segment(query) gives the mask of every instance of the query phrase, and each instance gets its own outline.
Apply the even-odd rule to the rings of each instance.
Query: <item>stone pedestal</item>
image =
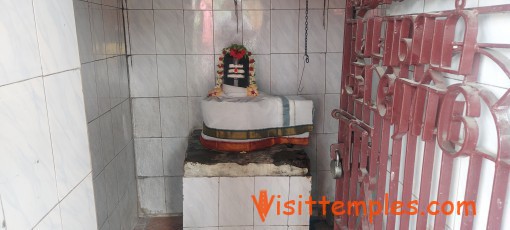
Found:
[[[200,133],[195,131],[189,141],[187,156],[184,164],[183,193],[184,197],[183,212],[183,221],[184,229],[266,229],[271,230],[308,229],[309,221],[308,207],[303,203],[311,195],[311,177],[309,173],[309,160],[304,150],[299,147],[277,146],[264,150],[246,153],[230,153],[211,151],[202,147],[198,140]],[[253,194],[258,202],[261,190],[267,190],[268,200],[274,194],[274,200],[263,223],[252,198]],[[285,215],[282,211],[290,211],[283,205],[288,201],[295,200],[293,215]],[[298,201],[303,201],[302,214],[298,214]],[[280,215],[276,215],[278,203],[280,207]]]

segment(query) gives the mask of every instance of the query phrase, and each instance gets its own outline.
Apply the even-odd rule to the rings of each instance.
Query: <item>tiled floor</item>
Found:
[[[134,230],[183,230],[183,225],[182,216],[175,216],[173,217],[162,217],[144,218],[140,218],[137,225]],[[329,226],[323,221],[312,221],[312,226],[309,228],[312,230],[329,230],[334,228]]]

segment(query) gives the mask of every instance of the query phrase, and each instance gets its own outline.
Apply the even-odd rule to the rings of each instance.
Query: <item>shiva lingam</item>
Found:
[[[313,102],[298,96],[273,96],[259,91],[255,79],[255,62],[251,53],[242,45],[234,44],[223,49],[218,61],[215,87],[209,92],[208,97],[202,100],[202,113],[204,121],[200,142],[207,148],[220,151],[238,152],[259,150],[278,144],[307,145],[309,141],[308,137],[313,128]]]

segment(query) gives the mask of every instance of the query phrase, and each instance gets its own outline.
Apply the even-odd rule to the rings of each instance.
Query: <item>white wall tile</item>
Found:
[[[111,57],[119,54],[119,25],[117,11],[119,11],[115,8],[106,6],[103,5],[102,10],[103,8],[103,17],[105,32],[106,51],[105,49],[107,57]]]
[[[130,76],[128,76],[128,69],[127,58],[124,54],[123,56],[116,56],[119,60],[120,68],[119,78],[120,88],[120,93],[121,101],[123,101],[129,98],[130,97],[129,86],[129,80]]]
[[[325,114],[324,115],[325,108],[325,104],[324,95],[320,95],[316,94],[314,95],[301,95],[305,98],[313,101],[314,108],[313,113],[313,123],[314,127],[313,129],[313,133],[323,133],[324,128],[324,124]]]
[[[197,227],[193,228],[189,228],[185,227],[182,229],[187,230],[217,230],[220,228],[216,227],[203,227],[195,228]]]
[[[114,211],[116,206],[117,206],[119,200],[118,193],[119,195],[118,187],[117,172],[116,174],[117,169],[113,161],[106,165],[106,166],[104,170],[106,187],[107,206],[108,216],[110,216]]]
[[[57,230],[62,229],[62,223],[60,205],[56,205],[41,221],[32,229],[39,230],[43,230],[48,229]],[[0,213],[1,215],[1,211],[0,209]]]
[[[160,110],[159,99],[155,98],[132,98],[133,120],[134,137],[161,137],[161,131]]]
[[[301,82],[301,86],[299,94],[324,94],[326,86],[325,85],[325,58],[326,58],[324,53],[310,53],[309,58],[310,62],[306,64],[303,60],[303,54],[300,54],[299,57],[300,58],[298,72],[299,76],[298,77]],[[305,68],[303,73],[303,64]]]
[[[258,9],[258,10],[263,9],[270,9],[271,7],[271,0],[243,0],[242,2],[242,6],[243,10],[247,10]]]
[[[94,4],[89,4],[89,11],[91,22],[92,40],[93,48],[94,60],[102,59],[106,57],[106,53],[105,34],[104,29],[102,9],[100,5]]]
[[[106,221],[100,229],[101,230],[110,230],[110,225],[108,221]]]
[[[153,8],[156,9],[183,9],[183,1],[181,0],[153,0]]]
[[[130,9],[152,9],[153,0],[127,0],[127,8]]]
[[[163,170],[165,176],[183,176],[184,170],[183,165],[184,167],[184,160],[186,153],[187,145],[188,143],[187,138],[162,138],[163,160]]]
[[[90,229],[96,229],[97,226],[96,211],[94,199],[94,193],[92,179],[92,175],[89,174],[60,204],[62,220],[63,229],[81,229],[85,230]]]
[[[299,10],[282,10],[280,11],[271,11],[271,53],[297,53],[299,44],[298,40],[299,32]],[[273,4],[276,1],[272,1]],[[292,0],[294,2],[298,2],[293,0]]]
[[[136,173],[136,163],[134,145],[134,140],[127,145],[126,150],[127,174],[129,175],[129,179],[128,183],[129,185],[134,184],[136,185],[136,179],[135,181]]]
[[[156,55],[131,55],[131,61],[129,61],[130,69],[130,88],[132,97],[158,97],[159,94],[157,66],[157,62]]]
[[[423,2],[421,1],[420,0],[422,7],[424,3],[424,8],[419,8],[415,10],[412,11],[413,13],[418,12],[420,13],[424,11],[424,12],[441,11],[447,10],[451,10],[455,9],[455,1],[451,1],[447,2],[439,0],[427,0]],[[477,7],[479,2],[484,2],[484,0],[478,1],[480,0],[465,0],[466,4],[465,8]],[[404,14],[404,12],[400,10],[399,14]],[[485,2],[493,2],[492,0],[490,1],[485,0]]]
[[[134,229],[138,221],[138,201],[137,196],[136,183],[132,183],[134,184],[130,185],[125,196],[122,199],[119,204],[120,208],[121,228],[122,229]]]
[[[338,143],[337,140],[338,135],[336,134],[317,134],[317,170],[330,170],[330,160],[331,162],[330,153],[330,145]]]
[[[326,39],[327,23],[325,28],[323,25],[323,10],[309,10],[308,29],[308,52],[326,52]],[[305,11],[301,9],[300,13],[299,24],[299,52],[303,53],[305,46],[305,37],[303,33],[305,30]]]
[[[317,171],[317,136],[315,133],[311,133],[309,139],[309,143],[305,148],[306,153],[310,160],[310,169],[313,173],[313,171]]]
[[[97,176],[101,171],[104,167],[104,155],[102,154],[101,137],[101,132],[100,119],[97,119],[88,124],[88,134],[90,150],[92,170],[93,176]]]
[[[181,177],[166,177],[165,180],[165,186],[166,208],[166,213],[177,214],[179,214],[183,212],[183,178]]]
[[[0,7],[4,10],[0,17],[0,26],[3,32],[0,35],[0,61],[0,85],[11,83],[42,75],[38,43],[36,33],[36,27],[33,15],[33,8],[31,0],[22,0],[20,1],[1,1]]]
[[[75,70],[61,73],[44,78],[45,91],[47,102],[48,114],[52,143],[57,183],[59,198],[63,198],[74,187],[91,171],[90,155],[83,97],[82,90],[82,86],[79,71]]]
[[[387,13],[389,15],[413,14],[414,14],[423,12],[424,8],[424,2],[423,0],[419,0],[417,1],[412,1],[396,2],[388,6]],[[441,1],[441,4],[446,6],[452,4],[450,5],[454,6],[454,1],[444,2],[446,1]],[[434,0],[428,0],[425,2],[432,2],[436,0]]]
[[[119,206],[116,206],[114,210],[109,216],[108,223],[109,221],[109,229],[112,230],[120,230],[121,226],[120,213]]]
[[[127,149],[123,149],[115,158],[113,163],[115,164],[117,180],[119,198],[119,202],[121,201],[128,191],[130,179],[129,176],[129,165],[127,165],[128,161],[127,157]]]
[[[120,103],[121,103],[121,92],[120,83],[121,69],[120,71],[121,64],[119,58],[120,57],[114,57],[112,58],[108,58],[107,60],[108,76],[110,91],[111,109]]]
[[[506,0],[497,0],[485,1],[481,1],[479,0],[479,5],[480,7],[484,6],[499,5],[506,4],[510,4],[510,1]]]
[[[345,8],[346,0],[329,0],[328,5],[328,6],[330,9],[335,8]]]
[[[138,179],[139,189],[139,196],[140,208],[143,214],[152,214],[165,213],[166,211],[165,198],[164,177],[155,177],[153,178]]]
[[[212,11],[184,11],[185,42],[186,52],[188,54],[214,54],[213,39],[213,15]],[[185,1],[185,3],[189,1]]]
[[[271,40],[271,26],[270,22],[271,14],[269,10],[248,10],[243,12],[243,22],[242,26],[243,38],[243,43],[252,53],[257,54],[268,54],[271,52],[271,48],[270,44]]]
[[[171,98],[160,98],[161,118],[161,128],[163,137],[187,137],[189,133],[188,130],[188,121],[187,123],[188,115],[187,105],[188,106],[187,98],[183,97],[173,97]]]
[[[187,215],[183,215],[183,228],[192,227],[219,226],[218,225],[219,186],[219,177],[211,177],[209,178],[183,178],[183,192],[184,196],[183,211]]]
[[[111,106],[110,91],[108,73],[108,69],[106,60],[95,61],[94,63],[96,78],[97,93],[97,97],[99,109],[99,114],[102,114],[109,110],[110,110]]]
[[[326,93],[340,93],[340,89],[342,68],[343,53],[326,53]]]
[[[213,10],[235,10],[235,5],[234,1],[230,0],[216,0],[214,1],[213,2]],[[242,6],[242,1],[240,0],[238,2],[238,10],[241,10]]]
[[[215,69],[215,61],[213,55],[186,55],[187,80],[188,96],[203,96],[207,95],[209,90],[210,90],[214,87],[216,74]]]
[[[187,96],[187,90],[186,67],[186,59],[185,55],[157,55],[157,61],[158,65],[157,66],[159,86],[159,96],[163,97],[178,96]]]
[[[163,176],[163,166],[162,162],[163,158],[162,151],[161,138],[136,138],[134,142],[135,144],[136,158],[136,162],[137,176]]]
[[[97,91],[96,77],[95,70],[95,66],[93,62],[89,63],[83,64],[81,68],[81,76],[83,88],[84,101],[87,120],[88,121],[95,119],[99,115],[99,111]]]
[[[189,118],[188,131],[190,132],[194,131],[192,130],[202,129],[203,125],[203,119],[201,107],[202,97],[188,97],[188,120]]]
[[[335,189],[336,183],[335,185],[336,180],[332,178],[330,171],[329,170],[327,171],[319,171],[317,172],[318,182],[318,195],[319,195],[318,199],[322,199],[322,196],[325,196],[328,201],[334,200],[335,193]]]
[[[128,132],[132,132],[131,125],[131,120],[129,114],[129,108],[124,108],[129,106],[129,101],[125,101],[124,103],[113,108],[111,112],[112,116],[112,125],[113,135],[114,149],[114,153],[117,154],[126,146],[128,142],[131,138],[131,134]]]
[[[345,17],[345,10],[341,9],[329,9],[328,12],[328,18],[327,25],[328,29],[327,34],[327,52],[342,52],[343,48],[344,25]]]
[[[256,78],[255,76],[256,81],[259,91],[270,93],[271,91],[271,55],[253,55],[252,57],[254,58],[255,62],[255,72]]]
[[[234,226],[232,227],[220,227],[217,229],[222,230],[252,230],[255,228],[252,226]]]
[[[94,178],[93,182],[94,188],[94,194],[96,210],[97,225],[99,229],[107,220],[108,214],[107,198],[106,185],[105,173],[103,170],[98,176]]]
[[[312,186],[311,177],[290,177],[289,200],[294,200],[297,202],[301,201],[306,200],[311,196],[311,188]],[[309,222],[310,216],[309,209],[307,205],[303,205],[302,212],[299,216],[298,206],[295,206],[295,211],[294,215],[289,215],[288,225],[308,225],[311,223]]]
[[[212,9],[213,1],[211,0],[185,0],[187,1],[183,1],[183,5],[184,9],[189,10],[210,10]]]
[[[271,0],[271,8],[274,9],[299,9],[299,1],[295,0]]]
[[[309,228],[309,226],[288,226],[288,230],[308,230]]]
[[[183,19],[183,10],[155,10],[154,13],[155,28],[156,40],[156,49],[158,54],[185,54],[184,28]]]
[[[0,150],[2,158],[0,162],[0,177],[3,182],[0,187],[5,218],[10,228],[28,229],[35,225],[57,202],[57,194],[52,153],[43,85],[41,78],[30,80],[0,88],[0,108],[0,128]]]
[[[324,128],[324,133],[338,133],[338,129],[339,121],[331,116],[331,112],[335,109],[339,109],[340,101],[340,95],[338,94],[325,94],[325,108],[324,115],[325,113]]]
[[[238,17],[236,18],[235,11],[213,11],[214,31],[214,40],[215,54],[220,54],[222,51],[222,49],[233,44],[243,44],[243,12],[238,10]]]
[[[113,139],[113,129],[111,112],[109,112],[98,118],[100,119],[101,145],[101,150],[103,157],[104,161],[103,165],[107,165],[115,156],[114,146]]]
[[[288,226],[254,226],[254,230],[287,230]]]
[[[288,201],[289,189],[289,177],[255,177],[255,187],[253,195],[255,195],[257,201],[260,201],[260,192],[263,190],[267,191],[267,194],[269,198],[274,195],[274,199],[273,204],[269,210],[263,222],[261,218],[259,211],[255,205],[254,218],[254,225],[263,225],[267,226],[272,225],[287,225],[288,220],[288,216],[283,214],[277,215],[276,206],[277,201],[280,201],[282,204]],[[280,198],[277,197],[280,196]]]
[[[42,70],[45,75],[54,73],[79,67],[80,63],[74,14],[73,5],[72,1],[44,0],[36,0],[34,3],[34,9],[40,53],[42,61]]]
[[[74,7],[77,36],[79,49],[80,59],[82,63],[91,61],[94,59],[93,52],[92,35],[90,18],[89,11],[89,3],[83,1],[75,0],[73,1]]]
[[[131,47],[131,54],[156,54],[155,36],[154,21],[154,16],[152,10],[128,10],[129,18],[129,32]]]
[[[122,0],[102,0],[102,4],[105,5],[119,8],[122,7]]]
[[[253,209],[254,205],[251,196],[254,192],[254,177],[220,177],[219,198],[219,226],[229,226],[252,225],[254,222]]]
[[[298,93],[298,54],[271,54],[271,94],[280,95],[294,95]]]
[[[326,8],[327,8],[329,3],[330,5],[333,0],[329,0],[325,1],[321,0],[309,0],[308,7],[310,9],[324,9],[324,4],[326,4]],[[300,0],[300,9],[306,9],[306,0]]]

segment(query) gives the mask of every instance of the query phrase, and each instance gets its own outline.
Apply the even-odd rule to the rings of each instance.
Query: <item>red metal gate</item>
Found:
[[[504,88],[504,93],[494,93],[483,84],[477,83],[481,58],[489,60],[499,67],[510,79],[510,59],[500,52],[510,50],[510,44],[479,43],[477,39],[479,28],[478,22],[481,15],[510,11],[510,5],[465,9],[465,0],[455,0],[456,10],[412,15],[386,17],[366,14],[381,5],[391,4],[393,0],[347,0],[340,108],[332,112],[332,116],[339,120],[338,144],[331,145],[331,157],[334,161],[339,156],[344,174],[336,182],[336,200],[346,204],[350,201],[363,201],[367,204],[372,200],[390,203],[401,200],[405,204],[417,199],[417,211],[415,216],[390,213],[383,215],[375,215],[373,221],[366,215],[340,215],[335,217],[335,229],[393,229],[398,226],[402,229],[445,229],[449,218],[458,218],[456,225],[463,229],[472,229],[476,218],[486,218],[486,229],[500,229],[504,212],[510,169],[510,89]],[[462,200],[477,202],[477,207],[488,206],[488,216],[480,217],[466,214],[455,217],[428,214],[430,201],[435,200],[441,204],[447,203],[459,191],[463,191]],[[494,166],[492,183],[488,193],[487,203],[480,203],[481,183],[483,162],[491,162]],[[495,152],[481,147],[483,129],[491,129],[497,136]],[[464,182],[460,186],[453,183],[457,179],[457,161],[463,161],[465,167]],[[491,118],[492,126],[481,125],[480,120],[485,112]]]

